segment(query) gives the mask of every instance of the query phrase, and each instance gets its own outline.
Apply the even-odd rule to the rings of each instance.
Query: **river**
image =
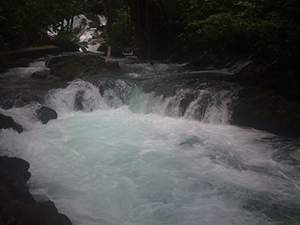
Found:
[[[25,131],[20,134],[10,129],[0,131],[0,149],[4,150],[4,155],[21,157],[29,162],[32,175],[29,181],[30,192],[38,201],[53,200],[60,212],[68,216],[75,225],[123,224],[146,225],[177,225],[287,224],[300,224],[300,175],[299,166],[300,154],[298,141],[281,137],[262,131],[230,125],[230,104],[234,99],[237,86],[223,82],[212,82],[206,77],[215,72],[204,73],[186,70],[184,65],[164,64],[149,65],[129,63],[125,60],[120,60],[121,71],[117,72],[121,78],[113,79],[98,77],[88,80],[74,80],[65,87],[53,89],[45,96],[46,104],[57,111],[59,118],[44,125],[32,115],[38,104],[34,103],[21,107],[6,110],[0,109],[1,113],[13,116],[23,127]],[[19,68],[1,75],[2,79],[9,76],[14,76],[19,79],[28,79],[30,72],[43,69],[43,62],[34,64],[29,68]],[[184,106],[184,100],[189,99],[188,106]]]

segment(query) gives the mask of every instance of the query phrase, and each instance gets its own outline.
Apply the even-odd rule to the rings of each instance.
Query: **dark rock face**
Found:
[[[87,76],[94,75],[102,71],[111,71],[120,69],[120,68],[117,62],[107,62],[102,58],[98,56],[85,54],[83,55],[79,54],[77,55],[73,55],[63,56],[51,59],[51,60],[45,64],[50,68],[50,74],[60,77],[65,80],[70,81],[77,78],[83,78]]]
[[[23,130],[22,126],[18,124],[14,121],[12,117],[1,114],[0,115],[0,129],[3,129],[12,128],[18,132],[19,133],[21,133]]]
[[[233,108],[232,120],[232,124],[256,128],[257,129],[267,131],[279,135],[292,137],[296,137],[300,135],[300,107],[298,103],[294,101],[288,101],[281,96],[275,94],[273,90],[266,90],[253,87],[245,87],[240,90],[239,94],[239,98]]]
[[[72,223],[68,217],[59,213],[53,202],[49,201],[43,202],[36,202],[29,192],[26,183],[31,175],[28,171],[29,167],[29,163],[22,159],[16,158],[0,157],[0,224],[23,225],[43,225],[47,224],[58,225],[71,225]]]
[[[58,115],[57,115],[56,111],[48,107],[44,106],[42,106],[42,107],[36,110],[37,118],[44,124],[48,123],[49,120],[53,119],[57,119]]]

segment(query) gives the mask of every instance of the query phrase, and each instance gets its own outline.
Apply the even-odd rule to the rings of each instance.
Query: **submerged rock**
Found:
[[[5,129],[12,128],[18,132],[19,133],[21,133],[23,130],[22,126],[18,124],[14,121],[12,117],[4,115],[0,113],[0,129]]]
[[[48,123],[48,121],[53,119],[57,119],[58,115],[57,115],[56,111],[48,107],[44,106],[40,107],[40,108],[36,110],[37,118],[44,124]]]
[[[120,69],[120,68],[117,62],[105,62],[105,60],[99,56],[92,55],[86,54],[82,55],[81,53],[76,55],[70,55],[57,57],[52,59],[45,64],[50,68],[50,74],[60,77],[65,80],[69,80],[70,81],[77,78],[83,78],[87,76],[94,75],[102,71],[109,71],[116,70]]]
[[[26,184],[31,175],[28,171],[29,167],[29,163],[22,159],[5,157],[0,157],[0,214],[1,212],[0,220],[0,224],[21,224],[25,225],[38,224],[42,225],[46,224],[59,225],[70,225],[72,224],[69,218],[63,214],[59,213],[53,202],[49,201],[43,202],[36,202],[29,192],[29,190]]]

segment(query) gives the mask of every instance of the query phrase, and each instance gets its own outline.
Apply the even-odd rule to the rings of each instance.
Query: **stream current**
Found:
[[[45,126],[33,116],[38,104],[31,104],[6,110],[0,109],[1,113],[13,116],[16,122],[22,125],[25,131],[20,134],[10,129],[0,131],[0,148],[4,155],[21,157],[29,162],[32,176],[28,183],[32,195],[39,201],[52,200],[60,211],[68,216],[74,225],[117,225],[121,224],[148,225],[169,225],[280,224],[300,224],[300,217],[299,142],[257,130],[229,125],[230,117],[230,104],[234,99],[235,85],[198,78],[210,75],[206,73],[185,72],[182,65],[157,64],[152,67],[146,64],[130,64],[120,60],[121,70],[117,74],[127,79],[95,77],[89,81],[77,80],[68,83],[67,87],[52,89],[45,97],[45,104],[58,112],[58,119],[49,121]],[[19,79],[30,79],[27,71],[44,70],[42,63],[35,63],[28,69],[15,69],[0,75],[2,79],[9,76],[15,76]],[[188,104],[184,105],[185,99],[189,99]]]

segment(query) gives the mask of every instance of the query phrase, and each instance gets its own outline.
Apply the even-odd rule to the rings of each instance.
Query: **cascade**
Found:
[[[38,201],[53,200],[61,213],[68,215],[74,225],[85,224],[89,225],[110,224],[188,224],[297,224],[300,219],[300,175],[299,166],[300,154],[298,141],[282,138],[266,132],[229,125],[232,105],[236,97],[237,85],[210,79],[201,73],[182,73],[182,65],[172,65],[162,64],[151,67],[146,64],[127,64],[124,59],[121,63],[122,76],[108,78],[99,76],[89,80],[76,79],[66,86],[52,89],[45,97],[45,104],[58,112],[58,118],[44,125],[35,118],[33,113],[39,105],[35,103],[6,110],[0,108],[0,113],[11,115],[26,129],[20,134],[10,129],[0,131],[0,149],[5,150],[2,154],[24,158],[30,163],[32,176],[29,181],[30,191]]]

